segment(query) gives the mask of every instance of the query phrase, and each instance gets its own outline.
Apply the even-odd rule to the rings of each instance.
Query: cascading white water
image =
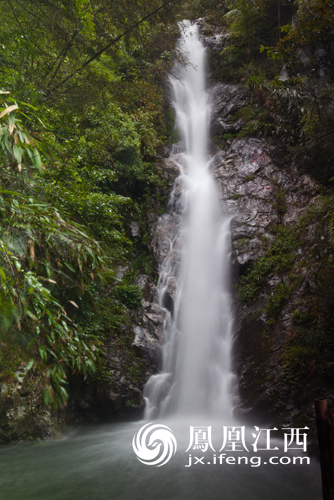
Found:
[[[188,455],[184,454],[189,442],[189,425],[213,425],[213,443],[217,452],[222,443],[222,426],[227,424],[231,408],[230,382],[231,316],[229,285],[229,262],[230,244],[229,219],[223,215],[216,187],[209,171],[209,159],[207,155],[207,135],[210,110],[208,96],[205,91],[204,72],[205,50],[199,41],[196,28],[188,26],[182,43],[193,65],[179,71],[180,80],[171,79],[176,113],[185,146],[185,153],[173,156],[173,160],[179,164],[181,172],[171,196],[169,213],[165,214],[160,221],[160,230],[169,237],[170,249],[161,267],[158,287],[161,306],[173,310],[173,315],[166,309],[162,372],[149,378],[145,391],[147,402],[147,419],[162,415],[165,424],[166,414],[174,414],[177,418],[171,427],[177,439],[178,452],[168,464],[160,468],[146,466],[137,460],[131,446],[134,435],[143,427],[143,421],[106,424],[70,430],[66,438],[11,446],[0,446],[0,490],[3,498],[14,500],[93,500],[127,499],[146,500],[220,499],[229,500],[271,500],[294,499],[313,500],[322,496],[318,463],[290,466],[278,464],[277,456],[287,458],[280,443],[280,452],[268,451],[264,458],[275,455],[275,466],[263,465],[255,469],[251,464],[232,465],[209,462],[188,467]],[[174,298],[174,311],[166,299],[166,292]],[[157,440],[151,448],[159,450],[163,443]],[[241,452],[247,457],[254,454]]]
[[[158,286],[161,307],[166,306],[166,291],[176,286],[173,313],[166,311],[162,371],[149,379],[144,391],[147,404],[146,419],[167,414],[180,415],[199,414],[217,416],[230,416],[232,407],[231,386],[233,378],[230,367],[232,314],[229,273],[230,237],[230,218],[223,216],[218,191],[209,169],[210,161],[208,154],[208,133],[210,117],[209,96],[205,89],[205,49],[199,38],[197,26],[187,24],[180,45],[189,57],[189,66],[178,69],[178,78],[170,77],[177,124],[181,133],[184,152],[171,157],[180,166],[180,176],[175,184],[170,203],[170,214],[164,217],[167,222],[172,218],[174,226],[170,232],[170,249],[162,265]]]

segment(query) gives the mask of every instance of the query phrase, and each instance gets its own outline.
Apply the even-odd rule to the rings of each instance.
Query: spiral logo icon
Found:
[[[132,442],[133,449],[139,461],[147,465],[152,465],[159,467],[167,463],[176,452],[177,448],[177,443],[174,435],[170,428],[161,424],[148,423],[141,428],[135,435]]]

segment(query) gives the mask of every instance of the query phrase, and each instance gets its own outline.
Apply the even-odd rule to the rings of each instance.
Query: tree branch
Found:
[[[57,59],[60,59],[57,67],[50,79],[50,83],[54,80],[58,72],[62,65],[65,60],[67,52],[69,51],[73,44],[73,42],[76,36],[78,35],[79,31],[80,30],[76,30],[71,38],[68,43],[63,50],[62,50]]]
[[[313,138],[317,140],[325,137],[334,133],[334,129],[332,130],[331,131],[320,136]]]
[[[60,82],[53,90],[57,90],[61,86],[66,83],[74,76],[81,71],[86,67],[93,61],[99,57],[107,50],[127,34],[137,27],[142,23],[173,2],[175,0],[169,0],[158,8],[143,18],[120,35],[114,39],[88,59],[84,64],[74,72]]]
[[[8,0],[13,13],[15,19],[17,23],[24,35],[27,35],[22,26],[22,24],[19,20],[16,14],[14,7],[11,2],[12,1]],[[45,55],[50,58],[49,54],[42,49],[31,37],[30,39],[31,43],[39,50]]]

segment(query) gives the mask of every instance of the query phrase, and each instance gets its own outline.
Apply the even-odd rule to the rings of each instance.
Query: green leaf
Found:
[[[24,102],[20,102],[20,104],[28,107],[34,110],[34,111],[38,111],[36,110],[39,109],[34,106],[28,103]]]
[[[7,280],[7,277],[5,272],[3,268],[0,268],[0,274],[4,282],[8,281]]]
[[[28,363],[27,368],[26,367],[27,372],[34,366],[35,362],[35,360],[34,359],[30,359]]]
[[[21,269],[21,263],[17,260],[14,261],[15,266],[19,272]]]
[[[64,262],[64,263],[68,269],[69,269],[74,273],[76,272],[72,265],[67,262]]]
[[[7,114],[12,112],[13,111],[14,111],[19,108],[18,107],[17,105],[14,105],[10,106],[4,109],[0,114],[0,118],[1,118]]]
[[[43,394],[43,398],[44,404],[48,406],[48,405],[52,403],[51,388],[49,385],[44,389]]]
[[[35,165],[41,173],[43,171],[42,166],[41,158],[39,153],[37,149],[35,147],[33,154],[33,158],[32,158]]]
[[[44,346],[39,345],[38,347],[40,356],[42,359],[46,361],[47,359],[47,354],[46,350]]]
[[[22,150],[19,146],[15,145],[13,147],[13,153],[14,157],[17,162],[17,163],[21,163],[22,159]]]

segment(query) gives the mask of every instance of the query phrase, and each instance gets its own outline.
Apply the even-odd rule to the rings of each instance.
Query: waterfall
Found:
[[[170,415],[193,415],[230,416],[232,411],[232,394],[233,376],[231,372],[231,331],[232,325],[230,279],[230,218],[223,214],[220,197],[210,170],[210,158],[208,154],[208,134],[210,119],[210,99],[205,87],[205,49],[200,40],[197,26],[187,24],[179,47],[187,54],[189,61],[188,65],[176,69],[177,77],[171,76],[170,81],[177,124],[182,137],[183,152],[174,151],[171,159],[180,167],[180,175],[175,183],[169,205],[169,213],[162,217],[160,224],[168,229],[170,249],[161,266],[158,284],[160,306],[165,309],[164,344],[162,351],[162,372],[151,377],[144,388],[144,395],[146,399],[146,419]]]

